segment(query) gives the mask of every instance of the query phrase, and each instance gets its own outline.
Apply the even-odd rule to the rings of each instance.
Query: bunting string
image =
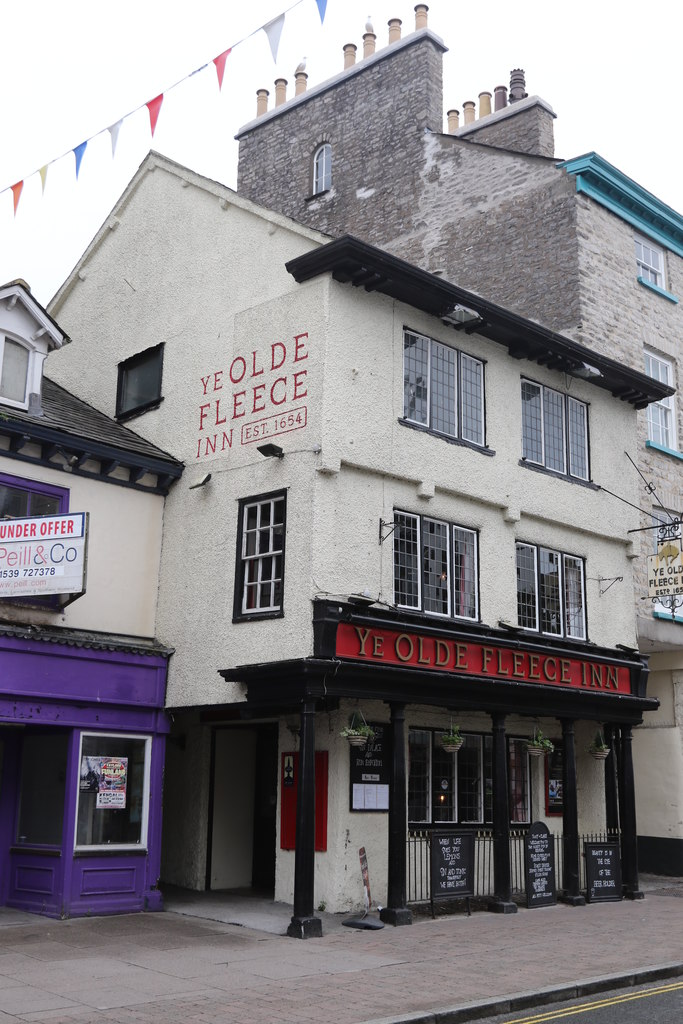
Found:
[[[183,77],[153,98],[125,114],[111,125],[96,132],[76,146],[50,161],[12,185],[0,190],[0,196],[11,191],[15,218],[25,182],[37,172],[40,176],[43,195],[44,194],[49,167],[72,153],[75,160],[75,173],[77,181],[88,143],[108,130],[111,141],[112,158],[114,158],[120,130],[125,121],[139,111],[146,107],[149,115],[150,131],[153,138],[165,96],[193,76],[203,71],[211,64],[215,66],[219,91],[222,90],[226,62],[232,51],[262,31],[266,34],[274,62],[277,62],[277,53],[286,15],[302,4],[305,0],[296,0],[280,14],[233,44],[217,56]],[[327,0],[315,0],[322,25],[325,17]]]

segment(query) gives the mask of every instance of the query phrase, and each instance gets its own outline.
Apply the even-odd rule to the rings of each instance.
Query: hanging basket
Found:
[[[610,748],[590,748],[589,752],[592,757],[597,760],[605,760],[610,753]]]
[[[368,741],[374,739],[374,730],[368,725],[361,710],[353,713],[348,726],[343,729],[340,734],[342,738],[346,738],[351,746],[356,747],[363,747],[367,745]]]
[[[367,735],[349,734],[346,737],[350,746],[355,747],[362,747],[366,746],[369,738]]]
[[[527,743],[526,748],[527,752],[529,756],[535,758],[543,756],[546,752],[545,748],[540,745],[531,743]]]
[[[554,744],[542,733],[540,729],[536,729],[532,737],[528,739],[525,745],[529,756],[537,758],[554,752]]]
[[[442,736],[440,741],[443,750],[448,753],[457,753],[464,743],[464,738],[455,739],[447,736]]]

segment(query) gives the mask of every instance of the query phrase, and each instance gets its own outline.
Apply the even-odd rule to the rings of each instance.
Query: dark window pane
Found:
[[[431,341],[432,358],[431,367],[430,401],[431,407],[431,418],[430,425],[432,429],[452,436],[456,435],[455,380],[456,353],[446,346]]]
[[[394,532],[394,598],[397,605],[405,607],[419,607],[418,556],[418,517],[403,514],[395,513],[394,518],[395,527]]]
[[[20,791],[20,803],[17,836],[17,843],[41,844],[59,846],[62,840],[68,738],[66,734],[46,734],[41,736],[28,734],[23,736]]]
[[[163,346],[157,347],[135,356],[119,365],[119,391],[117,403],[117,416],[153,403],[161,398],[161,375]]]
[[[428,339],[405,332],[404,339],[404,416],[408,419],[426,425],[428,421],[428,408],[427,404],[428,390],[428,361],[429,343]]]

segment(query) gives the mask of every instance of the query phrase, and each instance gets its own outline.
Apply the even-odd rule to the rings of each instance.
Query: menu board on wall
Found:
[[[390,760],[389,743],[389,731],[386,725],[375,723],[369,723],[374,731],[374,737],[363,747],[350,747],[350,811],[388,811],[389,805]]]

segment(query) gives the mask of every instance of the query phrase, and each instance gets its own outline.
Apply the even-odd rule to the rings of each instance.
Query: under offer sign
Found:
[[[0,599],[82,593],[85,589],[88,513],[73,513],[62,515],[0,521]]]
[[[676,595],[683,594],[683,560],[681,548],[681,538],[676,538],[659,544],[657,553],[648,557],[648,589],[650,598],[659,598]]]

